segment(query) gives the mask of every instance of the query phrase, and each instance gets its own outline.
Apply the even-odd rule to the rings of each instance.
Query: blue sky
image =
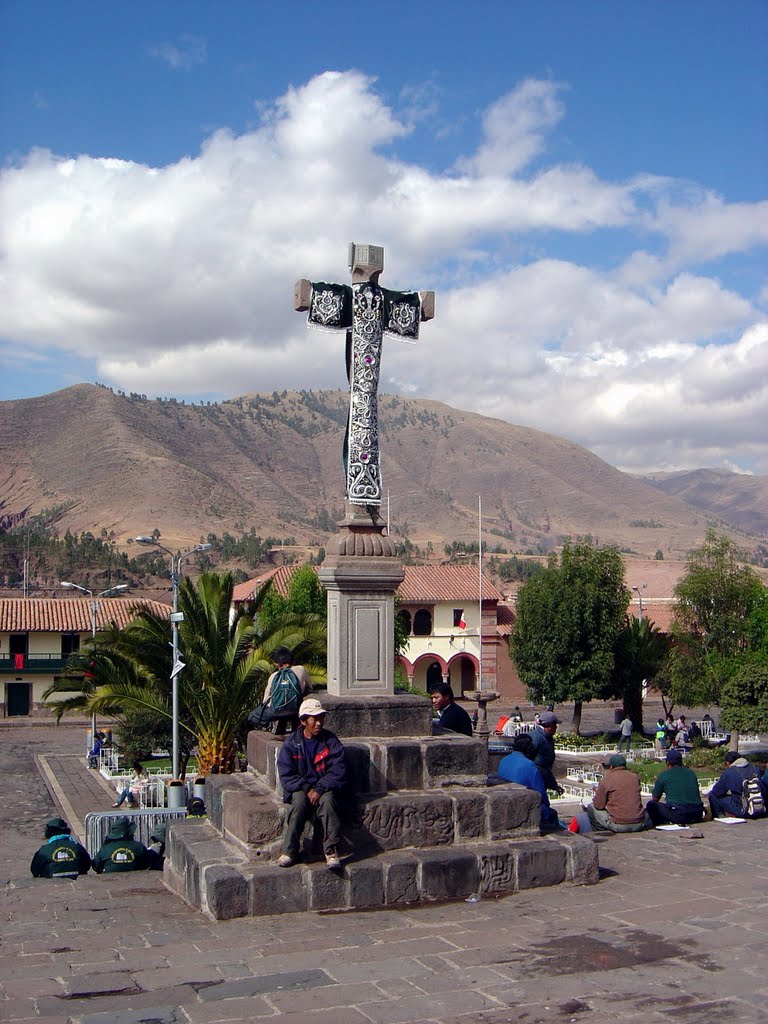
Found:
[[[424,328],[418,348],[387,344],[381,390],[426,397],[566,436],[626,470],[644,471],[711,465],[767,474],[768,326],[766,274],[768,131],[768,5],[762,3],[433,2],[312,4],[5,0],[0,6],[0,115],[2,240],[0,278],[0,400],[39,395],[87,379],[125,390],[198,399],[285,388],[346,386],[338,339],[307,332],[291,305],[295,277],[345,280],[348,240],[385,245],[385,285],[436,290],[438,317]]]

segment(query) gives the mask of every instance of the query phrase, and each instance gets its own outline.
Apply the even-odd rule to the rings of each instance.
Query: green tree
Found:
[[[515,624],[510,640],[510,652],[521,678],[528,687],[532,700],[554,702],[574,701],[573,730],[578,733],[580,729],[582,703],[603,696],[610,691],[615,669],[615,650],[625,619],[630,594],[624,582],[624,568],[618,548],[594,547],[587,543],[567,544],[559,557],[552,553],[545,569],[522,586],[518,594]]]
[[[612,696],[622,699],[624,713],[632,720],[635,731],[643,732],[643,705],[642,694],[644,681],[653,679],[662,665],[669,649],[670,640],[655,624],[646,617],[641,620],[633,616],[627,616],[624,627],[619,635],[615,653],[616,665]]]
[[[768,653],[768,604],[764,587],[753,569],[740,563],[737,550],[733,542],[710,529],[702,545],[689,554],[685,573],[675,589],[676,602],[672,632],[674,643],[666,666],[670,693],[677,704],[694,705],[720,704],[727,691],[730,711],[723,715],[723,723],[736,729],[735,718],[728,720],[736,704],[751,705],[755,696],[748,681],[755,655]]]
[[[215,768],[223,774],[235,770],[236,735],[249,711],[260,701],[266,680],[273,667],[271,654],[276,647],[285,646],[304,664],[314,681],[325,680],[324,670],[311,663],[325,658],[326,633],[324,620],[315,614],[285,614],[265,628],[243,613],[231,616],[233,576],[208,573],[195,580],[183,578],[179,593],[179,609],[185,616],[179,627],[180,648],[186,666],[179,676],[180,729],[186,732],[198,751],[198,766],[203,775]],[[129,714],[131,710],[142,710],[171,719],[170,674],[172,666],[171,627],[168,619],[144,608],[125,629],[97,637],[93,647],[99,647],[99,657],[92,661],[97,690],[87,697],[85,710],[99,714]],[[262,595],[258,594],[254,605],[258,609]]]

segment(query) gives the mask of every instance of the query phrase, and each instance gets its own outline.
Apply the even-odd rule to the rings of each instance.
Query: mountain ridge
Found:
[[[294,537],[299,544],[324,544],[343,512],[341,451],[349,394],[339,391],[249,393],[221,403],[197,404],[118,393],[100,385],[80,384],[40,397],[0,402],[0,517],[22,517],[53,507],[60,508],[58,529],[111,534],[121,547],[133,537],[159,528],[165,544],[194,544],[211,533],[241,533],[253,527],[261,536]],[[477,496],[482,494],[484,540],[510,551],[549,552],[567,536],[588,536],[649,558],[660,550],[665,557],[680,558],[701,540],[713,513],[723,529],[729,528],[721,512],[705,513],[651,481],[625,474],[573,442],[559,436],[453,408],[437,401],[381,395],[379,401],[383,479],[389,502],[393,535],[439,552],[450,541],[477,541]],[[756,543],[737,534],[741,547]]]

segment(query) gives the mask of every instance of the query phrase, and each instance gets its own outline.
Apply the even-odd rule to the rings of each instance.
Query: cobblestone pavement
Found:
[[[82,744],[81,729],[0,729],[0,767],[4,780],[0,817],[3,839],[3,890],[0,918],[0,1020],[24,1024],[192,1024],[279,1019],[280,1024],[384,1024],[409,1021],[418,1024],[575,1022],[660,1024],[672,1017],[693,1024],[754,1024],[766,1020],[768,929],[768,821],[729,826],[705,822],[699,839],[686,832],[617,836],[599,842],[603,878],[597,886],[529,890],[503,899],[364,913],[290,915],[212,923],[165,890],[159,873],[84,877],[75,882],[33,880],[27,869],[47,816],[59,812],[33,763],[41,754],[60,782],[75,789]],[[110,794],[86,775],[70,806],[76,811],[92,799],[89,809],[108,808]]]

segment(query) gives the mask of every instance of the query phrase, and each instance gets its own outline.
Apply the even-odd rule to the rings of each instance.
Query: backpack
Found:
[[[759,777],[753,770],[751,774],[745,777],[742,784],[742,812],[745,817],[752,818],[763,817],[766,813],[766,805],[765,798]]]
[[[269,706],[274,717],[296,717],[302,698],[301,686],[298,677],[290,667],[283,667],[276,672],[270,691]]]

